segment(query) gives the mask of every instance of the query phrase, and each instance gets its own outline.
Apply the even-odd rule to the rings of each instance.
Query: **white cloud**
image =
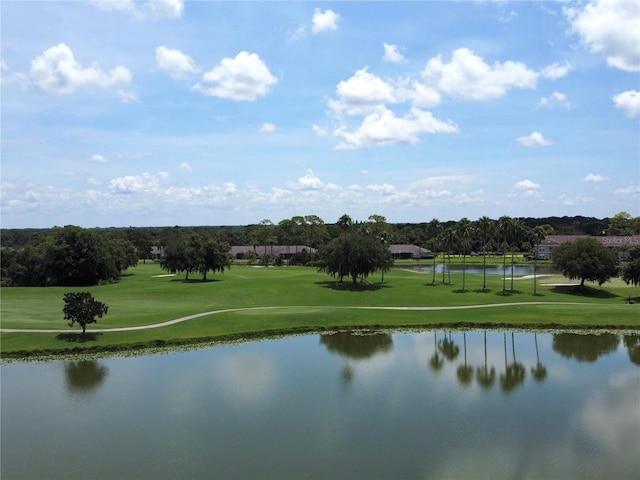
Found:
[[[192,171],[192,169],[188,162],[183,162],[180,167],[181,170],[184,171],[191,173]]]
[[[529,147],[547,146],[552,144],[552,142],[544,137],[541,133],[535,131],[528,136],[523,136],[518,138],[517,141],[524,146]]]
[[[343,139],[335,148],[339,149],[354,149],[363,148],[375,145],[402,144],[415,144],[419,142],[421,135],[429,133],[453,133],[458,132],[458,127],[449,121],[444,121],[436,119],[431,112],[427,112],[414,107],[403,117],[398,117],[391,111],[385,108],[381,108],[365,117],[361,125],[354,131],[348,131],[347,127],[343,125],[334,130],[334,135]]]
[[[379,77],[368,72],[368,68],[366,67],[357,71],[352,77],[345,81],[340,81],[336,88],[339,100],[330,103],[331,108],[337,113],[345,112],[350,115],[362,115],[370,112],[388,103],[396,102],[393,86],[383,80]]]
[[[610,179],[608,177],[600,175],[589,173],[591,174],[586,175],[583,179],[584,182],[602,182],[607,181]]]
[[[182,14],[184,7],[184,0],[156,0],[141,2],[137,2],[133,0],[94,0],[91,2],[103,10],[108,11],[119,11],[130,15],[137,19],[142,20],[166,18],[179,18]]]
[[[169,73],[172,78],[184,78],[186,74],[198,72],[198,68],[192,58],[177,49],[172,49],[165,46],[160,46],[156,48],[156,61],[159,68]]]
[[[267,122],[265,122],[260,126],[259,131],[263,133],[269,133],[273,132],[277,129],[276,128],[275,124]]]
[[[317,33],[328,30],[337,30],[337,23],[340,17],[340,15],[328,9],[323,12],[318,8],[316,8],[313,15],[312,22],[312,32]]]
[[[523,190],[536,190],[540,188],[540,185],[534,182],[527,179],[515,183],[514,187]]]
[[[329,134],[329,131],[326,129],[314,124],[312,127],[312,129],[317,136],[325,136]]]
[[[132,91],[120,90],[117,91],[118,96],[123,103],[139,103],[139,99],[136,93]]]
[[[157,192],[159,188],[159,176],[153,175],[149,173],[144,173],[140,175],[125,176],[113,179],[110,181],[109,186],[110,191],[114,193],[121,193],[126,194],[148,192]]]
[[[312,170],[308,170],[306,174],[298,179],[297,183],[289,182],[286,186],[295,190],[320,190],[326,185],[320,179],[320,178],[315,175]]]
[[[90,158],[91,161],[101,163],[105,163],[108,161],[106,157],[100,154],[92,154]]]
[[[616,95],[613,98],[613,100],[615,107],[621,110],[629,117],[633,118],[640,115],[640,92],[633,90],[629,90]]]
[[[400,51],[399,46],[392,44],[383,43],[384,50],[383,61],[391,63],[401,63],[405,61],[405,57]]]
[[[640,196],[640,186],[634,185],[632,186],[619,188],[614,191],[615,194],[622,195]]]
[[[492,66],[488,65],[483,59],[467,48],[461,48],[454,51],[450,63],[444,63],[441,54],[429,60],[422,74],[427,85],[433,86],[450,95],[478,100],[490,99],[504,96],[508,90],[515,88],[526,88],[531,89],[536,87],[538,74],[526,67],[523,63],[508,61],[504,63],[497,62]]]
[[[46,50],[39,56],[32,60],[30,73],[34,84],[40,89],[48,93],[69,94],[79,89],[90,90],[96,88],[107,89],[119,84],[127,84],[131,82],[131,75],[128,69],[119,65],[107,73],[96,66],[84,68],[77,63],[71,50],[64,42]]]
[[[29,80],[28,76],[23,73],[16,72],[12,72],[8,65],[4,60],[0,60],[0,84],[14,84],[18,85],[22,87],[27,87],[29,84]]]
[[[270,87],[278,82],[277,78],[273,76],[266,65],[257,54],[242,51],[234,58],[225,58],[211,70],[205,73],[203,77],[204,82],[216,84],[210,88],[198,84],[194,86],[194,90],[200,91],[206,95],[238,101],[255,101],[257,97],[266,95]]]
[[[579,35],[586,46],[593,52],[601,53],[606,57],[608,65],[626,71],[640,71],[640,17],[640,2],[625,0],[594,0],[576,7],[566,7],[564,12],[571,24],[571,31]]]
[[[565,77],[574,68],[568,63],[562,64],[554,63],[549,65],[541,70],[540,73],[542,77],[554,80]]]
[[[549,108],[562,107],[560,108],[570,109],[571,105],[568,99],[566,94],[559,92],[553,92],[553,94],[547,97],[543,97],[540,101],[539,106]]]

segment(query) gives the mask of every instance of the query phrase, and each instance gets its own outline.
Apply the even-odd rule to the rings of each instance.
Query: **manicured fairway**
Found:
[[[250,337],[256,334],[308,331],[337,327],[462,326],[496,326],[549,328],[560,325],[571,328],[640,328],[640,306],[627,304],[628,297],[639,301],[640,288],[633,288],[617,280],[599,287],[591,286],[587,296],[570,287],[547,285],[571,283],[563,277],[538,276],[538,295],[533,296],[533,279],[515,279],[513,293],[502,294],[502,277],[488,277],[488,291],[482,292],[482,275],[466,275],[466,291],[462,293],[462,274],[452,274],[452,285],[443,284],[431,285],[432,275],[396,268],[385,275],[385,282],[381,285],[379,274],[371,277],[368,284],[352,287],[349,283],[337,287],[333,279],[310,268],[295,267],[261,268],[237,266],[205,283],[196,278],[186,283],[182,276],[169,276],[156,264],[151,263],[128,270],[119,283],[88,288],[3,288],[1,300],[1,328],[6,329],[53,329],[61,331],[42,333],[0,333],[2,352],[112,348],[119,346],[163,344],[167,342],[240,337]],[[95,298],[109,306],[109,314],[88,328],[89,334],[82,340],[78,328],[69,328],[62,318],[63,296],[64,292],[89,290]],[[106,329],[146,326],[207,312],[211,314],[163,327],[131,331],[99,332]],[[482,308],[453,309],[449,307],[486,305]],[[430,309],[409,309],[404,307],[418,307]],[[505,286],[510,289],[510,278]],[[377,307],[365,309],[351,307]]]

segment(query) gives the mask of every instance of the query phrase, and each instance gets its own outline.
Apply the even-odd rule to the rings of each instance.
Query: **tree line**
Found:
[[[318,215],[293,216],[293,217],[276,222],[266,219],[256,224],[229,226],[203,226],[199,227],[231,245],[242,245],[303,244],[316,248],[325,240],[333,239],[341,233],[339,223],[325,223]],[[525,217],[518,218],[526,228],[532,229],[541,225],[549,225],[557,235],[631,235],[640,234],[640,217],[633,217],[626,212],[620,212],[610,218],[600,218],[582,216],[544,217],[537,218]],[[142,247],[145,241],[148,245],[160,245],[159,236],[166,227],[116,227],[91,229],[105,235],[121,230],[125,235],[138,249],[140,255],[150,250]],[[430,239],[428,228],[429,222],[419,223],[389,223],[389,227],[395,243],[424,246]],[[16,247],[25,245],[35,236],[50,233],[52,229],[0,229],[0,244],[4,247]],[[445,229],[453,226],[458,222],[450,220],[440,222]],[[355,225],[366,222],[354,220]]]
[[[74,225],[39,231],[28,237],[26,244],[1,248],[2,262],[2,282],[3,286],[90,285],[116,280],[124,269],[151,258],[151,245],[163,245],[165,254],[161,265],[169,273],[185,273],[185,279],[197,271],[206,280],[208,272],[222,272],[230,266],[230,243],[223,234],[226,227],[211,228],[205,227],[191,228],[177,227],[159,229],[83,229]],[[274,223],[266,219],[255,225],[246,227],[250,234],[241,245],[265,246],[277,244],[304,245],[319,249],[317,256],[304,258],[320,270],[335,276],[339,282],[348,276],[353,282],[364,281],[372,272],[381,271],[383,275],[393,265],[388,246],[394,243],[404,243],[405,239],[398,225],[390,224],[382,215],[372,215],[365,221],[355,221],[345,214],[333,224],[327,224],[317,215],[297,216]],[[511,255],[511,269],[515,252],[523,252],[536,262],[535,248],[549,234],[557,233],[551,224],[540,224],[530,228],[522,219],[504,216],[496,220],[484,216],[474,221],[464,218],[456,222],[441,222],[435,219],[421,226],[420,242],[410,242],[440,253],[449,264],[452,255],[463,255],[462,291],[466,288],[464,261],[468,255],[500,255],[503,259],[503,269],[507,269],[507,255]],[[598,254],[599,272],[584,274],[584,268],[565,269],[568,277],[601,282],[614,275],[613,257],[606,259],[601,250],[594,247]],[[621,211],[608,224],[603,233],[632,234],[640,230],[640,221]],[[622,277],[633,285],[640,283],[637,273],[632,268]],[[633,267],[638,261],[634,252],[625,267]],[[503,293],[506,289],[507,276],[503,275]],[[560,259],[564,249],[555,249]],[[482,287],[486,290],[486,268]],[[437,281],[434,267],[433,284]],[[513,271],[510,284],[513,291]]]

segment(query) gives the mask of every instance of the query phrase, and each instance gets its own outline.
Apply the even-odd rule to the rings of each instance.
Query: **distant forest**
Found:
[[[519,217],[519,220],[527,227],[532,228],[542,225],[550,225],[555,235],[603,235],[612,233],[610,228],[611,218],[598,219],[593,217],[575,216],[567,216],[559,217],[553,216],[540,218]],[[253,245],[256,241],[257,233],[263,226],[266,221],[277,227],[277,223],[264,220],[259,224],[240,226],[201,226],[198,227],[211,233],[221,240],[227,242],[231,245]],[[420,223],[389,223],[393,243],[404,244],[424,245],[429,239],[428,230],[428,222]],[[43,229],[27,228],[23,229],[0,229],[0,246],[5,247],[18,247],[28,244],[34,237],[51,232],[53,228]],[[92,229],[107,236],[115,231],[122,231],[133,241],[134,237],[143,236],[153,244],[159,244],[160,233],[168,228],[174,228],[174,226],[164,226],[160,227],[113,227]],[[325,223],[330,238],[338,235],[340,227],[337,223]],[[447,221],[441,223],[445,229],[456,225],[457,221]],[[633,232],[618,232],[622,234],[636,234],[635,227]],[[185,225],[176,227],[182,228],[191,227]],[[354,224],[360,223],[354,220]]]

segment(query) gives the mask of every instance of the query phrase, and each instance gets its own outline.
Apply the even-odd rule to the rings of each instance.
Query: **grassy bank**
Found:
[[[462,274],[451,274],[452,284],[431,285],[432,275],[396,268],[386,274],[382,285],[379,274],[369,279],[370,283],[353,287],[349,283],[338,287],[331,277],[318,273],[312,268],[293,267],[263,268],[237,266],[207,282],[197,279],[185,282],[182,276],[166,276],[158,265],[150,263],[128,270],[119,283],[88,288],[2,288],[0,310],[3,329],[60,329],[64,332],[32,333],[0,333],[0,348],[3,356],[49,351],[61,352],[128,348],[220,339],[244,338],[252,335],[317,330],[341,327],[496,326],[549,328],[557,326],[572,328],[640,328],[640,306],[626,304],[628,297],[640,302],[640,289],[630,287],[618,280],[582,291],[572,287],[556,285],[568,283],[567,279],[557,276],[538,277],[538,295],[533,296],[533,279],[515,279],[513,292],[502,295],[503,282],[500,276],[488,276],[488,291],[482,291],[482,275],[465,275],[466,291],[462,292]],[[78,328],[69,328],[62,318],[63,296],[64,292],[88,290],[99,300],[109,305],[109,314],[88,328],[92,332],[81,338]],[[121,332],[100,332],[105,329],[149,325],[203,312],[216,313],[161,328]],[[484,308],[417,310],[389,310],[384,307],[459,307],[496,304]],[[352,307],[375,307],[364,310]]]

